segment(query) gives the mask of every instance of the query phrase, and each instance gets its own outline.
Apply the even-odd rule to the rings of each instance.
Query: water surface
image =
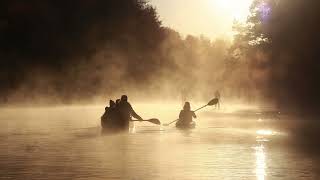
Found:
[[[101,133],[99,118],[103,110],[103,106],[70,106],[68,107],[31,108],[4,108],[0,110],[0,179],[50,179],[54,180],[65,179],[130,179],[134,180],[149,179],[191,179],[195,180],[204,179],[256,179],[260,180],[269,179],[316,179],[320,177],[315,170],[317,164],[314,159],[288,145],[290,134],[278,126],[279,121],[284,122],[274,111],[266,113],[256,110],[227,111],[210,108],[198,113],[197,129],[182,131],[172,127],[162,127],[147,123],[135,123],[128,133],[114,134],[107,134]],[[136,109],[142,116],[147,118],[158,117],[164,123],[176,119],[179,110],[177,105],[159,108],[154,105],[137,104]]]

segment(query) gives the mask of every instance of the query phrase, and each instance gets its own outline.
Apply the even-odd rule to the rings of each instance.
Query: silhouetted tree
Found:
[[[264,89],[267,95],[277,102],[281,108],[298,112],[308,112],[305,114],[313,114],[318,109],[320,101],[318,93],[320,89],[319,81],[317,77],[320,69],[319,53],[318,53],[320,37],[319,33],[320,25],[315,20],[320,18],[320,14],[318,10],[320,3],[309,0],[284,0],[280,1],[272,0],[255,0],[251,8],[251,15],[245,25],[241,26],[237,26],[238,33],[233,51],[237,49],[242,53],[241,57],[246,59],[250,65],[250,69],[254,70],[254,75],[259,74],[263,74],[263,79],[259,81],[265,83]]]
[[[8,11],[0,21],[0,79],[2,83],[1,89],[2,102],[38,100],[42,97],[50,97],[49,102],[61,101],[68,103],[74,100],[88,100],[102,95],[106,96],[118,91],[124,91],[149,92],[155,94],[167,92],[171,96],[177,97],[181,89],[188,89],[189,93],[195,98],[197,94],[205,94],[209,96],[217,89],[229,89],[233,87],[235,77],[227,74],[234,71],[228,66],[227,58],[229,43],[222,40],[211,41],[203,36],[198,37],[189,35],[185,38],[170,28],[162,27],[156,11],[147,1],[135,0],[112,0],[108,1],[100,0],[80,0],[69,2],[58,0],[48,0],[40,1],[34,0],[26,1],[22,0],[12,1],[1,1],[1,8],[5,7]]]
[[[158,68],[158,60],[152,57],[164,37],[156,11],[146,1],[136,0],[113,0],[109,1],[97,0],[93,1],[81,0],[69,2],[60,0],[49,0],[39,1],[35,0],[25,1],[21,0],[15,1],[1,1],[1,7],[7,9],[0,13],[8,12],[0,20],[0,63],[1,94],[6,97],[13,92],[22,89],[28,93],[41,93],[32,90],[40,90],[49,85],[54,90],[49,93],[55,92],[59,95],[72,98],[81,97],[89,97],[99,92],[103,83],[106,87],[117,83],[111,83],[112,73],[118,69],[109,70],[118,67],[125,77],[132,78],[133,83],[144,82],[139,79],[147,77]],[[39,82],[41,78],[48,80],[47,84]],[[103,50],[103,56],[99,56]]]

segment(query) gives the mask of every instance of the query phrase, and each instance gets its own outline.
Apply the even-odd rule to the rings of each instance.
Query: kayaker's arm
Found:
[[[193,118],[197,118],[197,117],[194,111],[193,112],[192,114]]]
[[[134,111],[132,111],[132,116],[137,119],[141,121],[143,121],[143,119]]]
[[[130,106],[131,110],[131,113],[132,117],[133,117],[141,121],[143,121],[143,119],[133,110],[132,106]]]

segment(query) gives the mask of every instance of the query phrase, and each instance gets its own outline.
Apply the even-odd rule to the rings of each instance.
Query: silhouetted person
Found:
[[[116,101],[116,105],[118,105],[120,103],[120,99],[117,99]]]
[[[112,100],[109,101],[109,106],[105,107],[105,111],[101,118],[101,123],[102,127],[105,127],[109,125],[109,126],[112,125],[115,117],[115,107],[116,105],[114,101]]]
[[[214,97],[218,99],[218,103],[214,106],[217,108],[217,106],[219,110],[220,108],[220,101],[221,95],[219,91],[217,90],[216,90],[214,95],[216,96]]]
[[[121,127],[125,128],[129,127],[129,122],[131,119],[131,117],[133,117],[141,121],[143,120],[133,109],[131,105],[128,101],[128,97],[125,95],[124,94],[121,98],[121,99],[118,106],[117,106],[119,114],[119,119],[121,123]]]
[[[185,102],[183,109],[184,110],[181,110],[179,115],[179,119],[177,123],[178,126],[186,126],[191,125],[189,124],[193,122],[192,119],[192,118],[196,118],[196,115],[194,111],[191,111],[191,107],[189,102]]]

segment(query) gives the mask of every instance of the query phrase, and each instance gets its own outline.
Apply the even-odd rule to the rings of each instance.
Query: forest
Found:
[[[52,103],[90,102],[130,91],[130,95],[156,98],[160,94],[166,97],[177,97],[183,93],[190,98],[199,99],[211,96],[217,89],[228,99],[242,99],[248,102],[266,101],[274,103],[277,107],[305,112],[315,111],[320,100],[318,95],[320,91],[318,73],[320,69],[319,52],[319,26],[320,13],[318,9],[320,3],[309,0],[256,0],[252,3],[246,23],[234,22],[235,37],[232,41],[224,39],[210,39],[204,36],[184,36],[172,29],[163,26],[156,9],[145,0],[79,0],[75,2],[58,0],[48,0],[12,1],[1,1],[0,8],[8,8],[0,19],[0,69],[1,93],[0,104],[31,102]]]

